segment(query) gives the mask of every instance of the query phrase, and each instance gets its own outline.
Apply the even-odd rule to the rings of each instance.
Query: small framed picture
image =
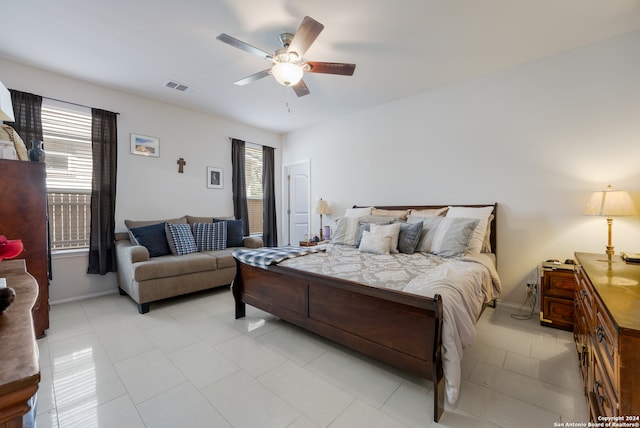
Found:
[[[207,167],[207,188],[222,189],[223,187],[223,169],[214,167]]]
[[[159,157],[159,139],[155,137],[147,136],[131,133],[131,146],[130,150],[132,154],[137,155],[147,156],[154,157]]]

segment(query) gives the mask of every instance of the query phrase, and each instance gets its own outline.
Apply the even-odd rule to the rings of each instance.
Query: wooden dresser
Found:
[[[577,284],[575,304],[575,318],[574,335],[584,384],[592,421],[598,422],[598,416],[640,417],[640,310],[640,266],[623,262],[619,256],[608,256],[604,254],[576,253],[577,268],[575,272]]]
[[[39,338],[45,335],[45,331],[49,326],[49,297],[48,263],[47,202],[45,163],[0,159],[0,181],[2,185],[2,202],[0,206],[0,234],[4,235],[9,239],[21,239],[24,244],[24,252],[17,257],[26,261],[27,270],[36,280],[39,286],[38,299],[33,309],[35,336]]]
[[[5,260],[0,263],[0,277],[5,278],[7,287],[13,288],[16,294],[15,301],[0,316],[0,428],[14,428],[23,426],[24,414],[33,421],[34,414],[32,406],[33,398],[36,393],[40,379],[38,353],[33,326],[32,309],[37,299],[38,289],[37,283],[31,275],[27,273],[24,260]]]

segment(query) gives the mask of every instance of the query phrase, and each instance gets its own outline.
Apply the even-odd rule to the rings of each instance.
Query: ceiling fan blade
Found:
[[[258,56],[268,60],[272,58],[271,54],[267,52],[248,44],[237,39],[231,36],[224,33],[222,33],[215,38],[222,42],[230,45],[237,48]]]
[[[292,86],[293,89],[298,97],[301,97],[309,94],[310,92],[306,84],[305,84],[304,80],[301,79],[296,85]]]
[[[246,77],[235,82],[234,83],[235,85],[242,86],[246,85],[263,78],[271,74],[271,70],[270,69],[266,69]]]
[[[289,52],[296,52],[300,58],[302,57],[324,28],[324,25],[307,16],[305,16],[287,50]]]
[[[356,66],[355,64],[341,63],[319,62],[312,61],[308,61],[305,63],[311,67],[307,71],[317,73],[334,74],[338,75],[353,76]]]

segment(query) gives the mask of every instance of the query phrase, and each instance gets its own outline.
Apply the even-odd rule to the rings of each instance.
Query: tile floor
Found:
[[[462,365],[463,381],[458,402],[447,406],[439,425],[432,421],[432,384],[399,371],[299,329],[251,307],[245,320],[233,320],[233,298],[227,287],[151,305],[151,312],[140,316],[131,298],[115,295],[52,306],[49,335],[39,341],[42,379],[37,412],[37,428],[58,427],[191,427],[385,427],[553,427],[555,422],[587,422],[586,402],[583,395],[571,333],[540,327],[536,319],[524,321],[512,319],[513,308],[487,309],[478,323],[478,343],[466,349]]]

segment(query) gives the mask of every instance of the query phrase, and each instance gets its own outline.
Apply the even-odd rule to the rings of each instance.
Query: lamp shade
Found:
[[[330,214],[329,206],[327,201],[322,199],[320,199],[317,204],[316,207],[316,214],[324,215],[326,214]]]
[[[0,121],[14,122],[15,120],[12,103],[11,100],[11,96],[8,90],[1,81],[0,84]]]
[[[293,86],[297,84],[301,79],[303,75],[303,71],[301,67],[295,64],[287,62],[281,62],[273,65],[271,71],[275,79],[281,84],[285,86]]]
[[[610,184],[606,190],[594,192],[584,212],[585,215],[605,216],[609,217],[614,216],[636,216],[638,215],[630,196],[626,191],[620,190],[613,190]]]

